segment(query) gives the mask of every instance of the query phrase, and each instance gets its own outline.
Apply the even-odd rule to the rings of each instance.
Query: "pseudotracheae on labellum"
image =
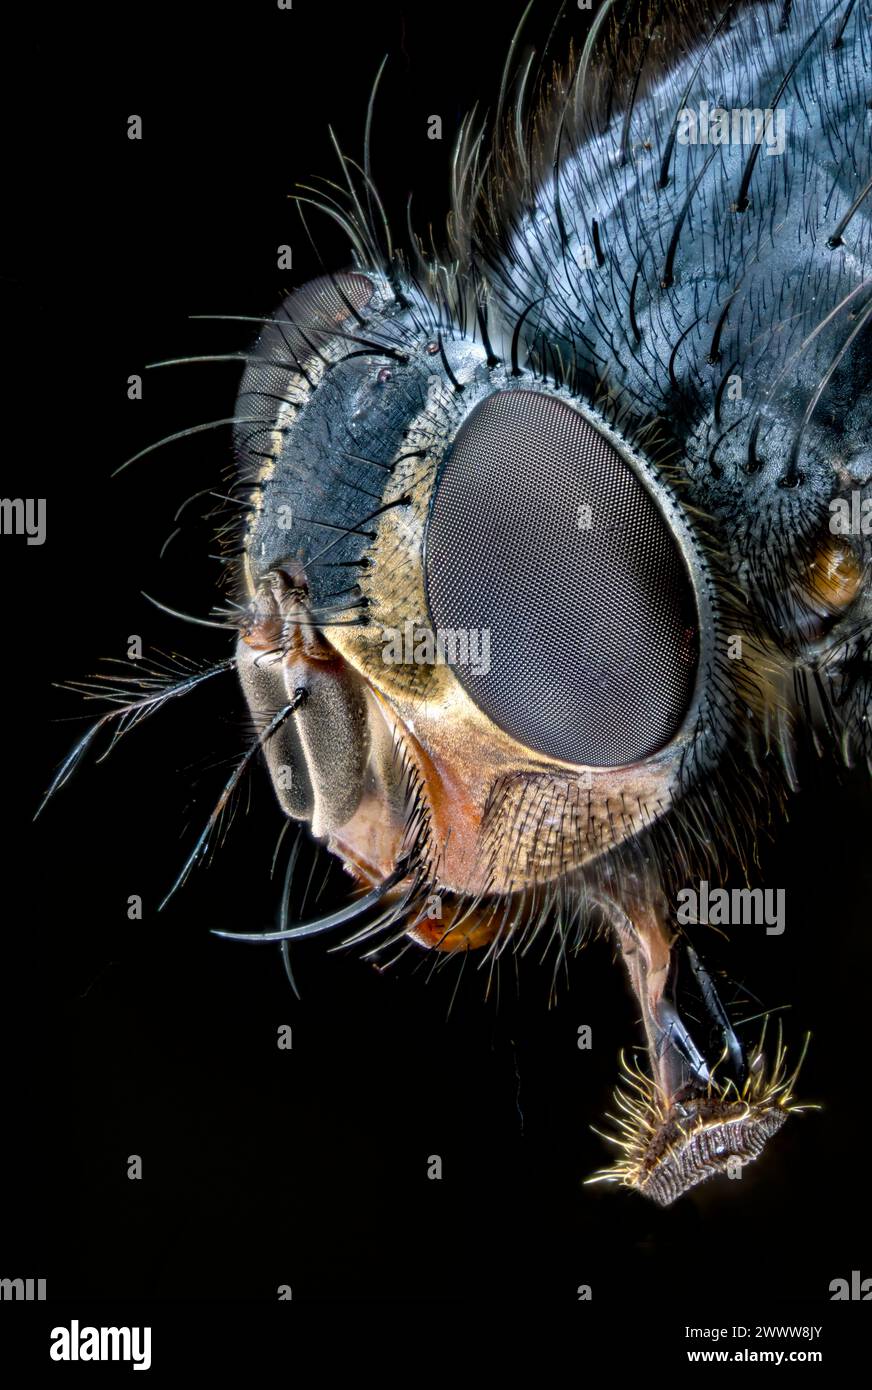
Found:
[[[872,526],[872,192],[872,16],[868,0],[603,3],[567,54],[514,44],[491,118],[469,117],[457,139],[450,215],[441,247],[395,241],[370,174],[368,116],[363,167],[340,155],[344,193],[301,194],[307,217],[314,201],[348,233],[349,260],[292,291],[246,351],[234,418],[233,525],[222,526],[234,587],[213,625],[234,633],[236,649],[212,666],[99,687],[113,705],[60,767],[54,792],[104,731],[116,739],[162,705],[219,674],[236,671],[250,711],[254,737],[176,882],[202,857],[244,778],[264,760],[285,817],[340,858],[358,891],[332,915],[295,921],[290,910],[297,844],[291,849],[276,930],[219,934],[279,944],[291,982],[290,944],[326,932],[376,958],[401,945],[448,958],[476,953],[488,977],[502,955],[549,942],[559,960],[597,931],[613,934],[641,1013],[647,1061],[626,1063],[617,1093],[619,1161],[602,1174],[666,1205],[708,1177],[754,1160],[793,1109],[797,1063],[771,1029],[750,1046],[703,960],[694,922],[784,929],[778,895],[753,883],[756,837],[798,789],[794,740],[802,732],[846,763],[872,763],[869,563]],[[719,888],[727,861],[743,865],[746,888]]]

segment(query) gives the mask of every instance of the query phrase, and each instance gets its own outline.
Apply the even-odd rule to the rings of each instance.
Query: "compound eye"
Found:
[[[287,297],[263,329],[243,374],[237,399],[238,422],[235,428],[235,444],[240,458],[257,466],[273,452],[272,435],[282,402],[287,400],[289,386],[312,364],[338,329],[351,332],[360,331],[355,316],[364,309],[372,297],[374,286],[370,278],[355,272],[345,272],[334,275],[313,278]]]
[[[527,389],[510,389],[481,401],[464,422],[437,478],[425,539],[425,580],[431,621],[436,631],[478,632],[480,646],[489,633],[489,661],[455,667],[455,675],[477,706],[498,726],[531,750],[577,765],[610,767],[639,762],[667,744],[680,728],[692,697],[698,656],[698,619],[691,579],[678,544],[651,492],[608,440],[581,413],[560,399]]]

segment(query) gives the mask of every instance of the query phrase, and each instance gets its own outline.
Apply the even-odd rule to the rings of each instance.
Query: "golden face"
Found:
[[[339,663],[367,730],[348,744],[370,749],[368,764],[339,769],[334,745],[326,759],[304,758],[293,777],[294,753],[279,746],[288,735],[273,739],[266,756],[276,765],[285,754],[291,783],[308,780],[312,791],[311,818],[316,835],[333,835],[336,850],[362,870],[386,871],[396,862],[403,830],[396,818],[369,814],[375,783],[383,805],[391,800],[385,746],[412,772],[427,809],[426,834],[417,848],[431,872],[433,890],[466,897],[505,896],[552,880],[611,849],[657,817],[670,802],[675,773],[674,750],[620,771],[546,755],[497,723],[474,699],[477,682],[491,673],[490,627],[437,623],[432,615],[425,554],[446,454],[466,425],[499,400],[509,384],[476,344],[441,344],[446,372],[427,332],[412,345],[404,332],[404,365],[417,380],[425,405],[403,427],[398,451],[370,465],[365,493],[376,503],[364,535],[350,533],[359,555],[338,568],[353,571],[357,583],[343,594],[318,573],[336,546],[308,546],[290,531],[286,555],[259,577],[256,559],[267,516],[295,509],[297,478],[287,484],[280,447],[257,489],[247,551],[246,582],[255,620],[241,640],[242,668],[250,669],[248,651],[257,649],[257,679],[283,664],[285,693],[293,691],[308,661],[322,674],[326,663]],[[339,822],[323,812],[332,780],[359,784],[365,812]],[[307,360],[282,388],[300,412],[317,408],[317,388],[305,389],[312,367]],[[523,407],[547,400],[588,428],[573,402],[516,388],[512,400]],[[362,388],[387,397],[393,385],[376,366]],[[321,357],[341,363],[345,344],[320,343]],[[597,541],[594,525],[576,528],[578,548]],[[571,724],[572,713],[545,734],[559,741]],[[522,640],[536,640],[536,619],[530,612]],[[261,716],[273,706],[253,695],[251,708]],[[308,452],[305,467],[317,476],[320,461]],[[329,604],[330,621],[319,627],[318,612]],[[523,664],[525,653],[514,650],[511,659]],[[688,604],[686,627],[697,622]],[[341,298],[329,317],[341,314]],[[335,293],[328,282],[319,293]],[[320,631],[317,645],[308,635]]]

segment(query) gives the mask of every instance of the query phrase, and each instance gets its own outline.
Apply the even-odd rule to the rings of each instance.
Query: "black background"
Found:
[[[161,561],[176,509],[193,492],[216,485],[231,453],[226,429],[167,446],[110,480],[118,463],[165,434],[231,413],[238,366],[205,365],[146,371],[143,402],[127,401],[127,376],[164,357],[246,349],[247,325],[190,321],[189,314],[264,314],[319,266],[287,194],[316,174],[339,177],[327,127],[359,158],[368,93],[382,55],[391,55],[376,108],[372,164],[401,240],[407,193],[419,228],[444,219],[452,135],[471,102],[491,103],[520,6],[378,4],[337,9],[300,0],[288,14],[263,2],[222,8],[181,3],[87,16],[67,33],[32,34],[19,47],[5,95],[8,205],[2,283],[9,302],[3,495],[47,497],[47,544],[1,538],[6,616],[3,986],[4,1106],[2,1276],[46,1276],[52,1300],[115,1299],[275,1301],[278,1285],[291,1284],[295,1300],[575,1301],[578,1284],[591,1284],[599,1310],[663,1305],[677,1329],[691,1307],[714,1324],[728,1305],[751,1320],[783,1299],[825,1302],[833,1277],[872,1273],[868,1199],[869,800],[864,781],[806,759],[806,793],[764,846],[761,882],[787,888],[787,930],[781,938],[741,930],[726,962],[771,1007],[784,1006],[789,1041],[815,1033],[799,1091],[824,1108],[792,1121],[740,1183],[713,1183],[664,1213],[635,1196],[580,1184],[608,1155],[589,1125],[603,1123],[621,1047],[638,1040],[633,1006],[609,946],[595,943],[576,960],[547,1008],[553,960],[504,966],[496,991],[469,965],[452,1004],[457,974],[411,954],[386,973],[316,941],[295,954],[302,1004],[293,998],[274,952],[211,939],[209,926],[269,926],[279,891],[268,870],[281,820],[261,769],[221,851],[160,914],[157,905],[181,863],[247,730],[232,675],[134,731],[106,763],[84,767],[33,828],[29,820],[56,765],[84,727],[80,700],[52,683],[88,677],[139,633],[147,648],[213,661],[227,653],[226,636],[158,613],[141,593],[203,617],[216,600],[217,565],[195,503]],[[346,263],[341,234],[316,215],[311,224],[326,264]],[[293,244],[294,274],[276,270],[276,246]],[[444,141],[426,139],[427,116],[442,115]],[[577,1050],[579,1024],[593,1024],[594,1050]],[[444,1180],[427,1180],[427,1155],[442,1155]],[[144,140],[127,140],[129,114],[143,116]],[[293,1026],[293,1050],[277,1051],[278,1025]],[[127,898],[143,896],[144,920],[128,921]],[[143,1181],[127,1180],[129,1154],[142,1155]]]

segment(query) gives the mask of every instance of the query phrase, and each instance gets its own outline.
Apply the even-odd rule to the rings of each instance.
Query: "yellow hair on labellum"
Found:
[[[757,1158],[770,1138],[782,1127],[788,1115],[809,1108],[793,1104],[793,1087],[806,1050],[808,1039],[793,1073],[786,1074],[786,1050],[779,1040],[773,1065],[768,1069],[762,1052],[765,1032],[752,1058],[748,1076],[741,1087],[731,1080],[720,1083],[714,1067],[709,1087],[670,1097],[637,1066],[621,1055],[622,1083],[613,1094],[620,1114],[607,1116],[617,1127],[617,1133],[601,1135],[623,1151],[617,1162],[593,1175],[587,1182],[609,1182],[633,1189],[666,1207],[689,1190],[719,1173],[731,1174]]]

